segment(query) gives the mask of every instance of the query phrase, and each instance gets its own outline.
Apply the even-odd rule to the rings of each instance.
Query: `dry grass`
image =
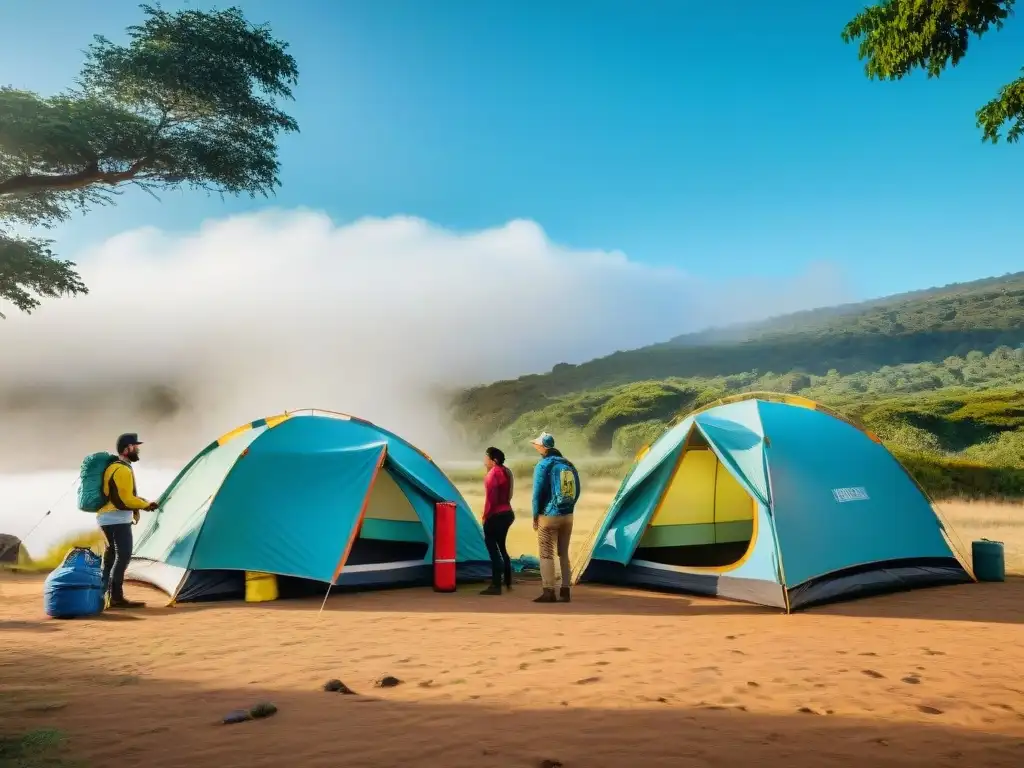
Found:
[[[936,504],[938,511],[954,530],[959,538],[955,543],[969,559],[971,541],[985,538],[1002,542],[1005,548],[1007,573],[1024,575],[1024,502],[950,500]],[[576,512],[571,555],[575,556],[596,523],[608,507],[619,486],[617,479],[588,478]],[[19,563],[17,570],[36,572],[48,572],[58,566],[73,546],[89,547],[99,554],[103,552],[103,537],[99,531],[79,534],[51,547],[47,553],[26,563]],[[517,494],[517,523],[510,529],[508,543],[510,554],[517,556],[523,554],[538,555],[536,535],[532,529],[528,504],[528,487],[521,484]],[[459,483],[459,489],[479,517],[484,502],[482,482]]]
[[[619,486],[619,481],[607,479],[586,479],[584,490],[579,503],[576,508],[571,550],[571,555],[574,557],[595,524],[607,509]],[[509,553],[515,557],[523,554],[538,555],[538,547],[536,535],[532,528],[529,506],[529,486],[526,484],[527,491],[517,490],[517,520],[509,531],[508,542]],[[484,497],[481,482],[472,485],[460,484],[459,489],[464,496],[467,502],[479,517],[483,507]],[[519,484],[516,489],[521,489],[525,485]]]
[[[1024,575],[1024,502],[950,500],[936,505],[940,514],[955,531],[960,540],[954,542],[969,560],[971,554],[971,541],[985,538],[1004,543],[1007,573]],[[608,507],[619,485],[616,480],[594,479],[586,482],[583,495],[577,508],[572,547],[573,557],[584,543],[593,526]],[[538,551],[536,537],[532,529],[529,510],[521,508],[517,510],[517,521],[510,531],[508,541],[509,551],[514,557],[525,553],[536,556]],[[483,500],[482,485],[477,483],[472,485],[460,485],[459,489],[477,514],[482,510]],[[518,507],[528,505],[528,498],[523,498],[524,490],[517,493]]]
[[[936,508],[945,521],[954,529],[960,540],[955,542],[965,556],[971,558],[971,541],[985,538],[1004,543],[1006,570],[1008,574],[1024,574],[1024,502],[967,501],[950,500],[936,504]]]
[[[76,547],[88,547],[98,554],[102,554],[104,546],[104,538],[102,532],[96,531],[94,532],[78,533],[54,545],[44,554],[37,558],[20,558],[18,564],[12,570],[27,572],[43,573],[51,571],[60,565],[71,548]]]

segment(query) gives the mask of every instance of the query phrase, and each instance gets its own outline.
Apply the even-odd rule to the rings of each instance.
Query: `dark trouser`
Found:
[[[492,568],[492,581],[494,585],[500,587],[504,579],[505,586],[511,586],[512,580],[512,568],[511,561],[506,544],[506,540],[509,529],[515,519],[514,513],[510,511],[495,514],[489,517],[483,524],[485,543],[490,556]]]
[[[112,600],[116,601],[124,599],[123,585],[125,573],[132,553],[133,545],[132,523],[101,526],[106,539],[106,546],[103,556],[103,569],[102,573],[104,584],[108,587]]]

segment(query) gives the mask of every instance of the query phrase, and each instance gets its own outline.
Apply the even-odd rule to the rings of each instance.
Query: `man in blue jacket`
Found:
[[[531,443],[542,456],[536,467],[534,475],[532,505],[534,530],[538,532],[539,556],[543,592],[534,602],[544,603],[570,600],[571,567],[569,557],[569,547],[574,517],[574,508],[580,495],[580,479],[576,468],[555,447],[554,436],[544,432]],[[555,595],[555,572],[554,555],[557,550],[561,573],[561,585],[559,599]]]

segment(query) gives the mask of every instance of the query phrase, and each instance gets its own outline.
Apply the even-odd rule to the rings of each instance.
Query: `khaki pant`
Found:
[[[556,585],[554,557],[557,550],[561,573],[561,586],[567,588],[571,585],[571,567],[569,557],[569,549],[574,517],[572,513],[567,515],[541,515],[538,519],[538,535],[540,568],[543,588],[554,589]]]

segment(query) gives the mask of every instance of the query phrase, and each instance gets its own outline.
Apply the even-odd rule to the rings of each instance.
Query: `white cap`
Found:
[[[553,448],[555,444],[554,436],[545,431],[532,441],[532,445],[540,446],[546,448]]]

